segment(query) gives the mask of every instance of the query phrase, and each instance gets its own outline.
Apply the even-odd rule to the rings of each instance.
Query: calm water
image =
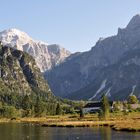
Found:
[[[135,133],[117,132],[112,130],[108,127],[92,128],[52,128],[42,127],[38,125],[26,124],[22,124],[8,123],[6,124],[0,124],[0,140],[140,140],[140,133]]]

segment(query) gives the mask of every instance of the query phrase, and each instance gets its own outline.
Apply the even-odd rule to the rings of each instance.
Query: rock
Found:
[[[24,32],[21,31],[17,29],[7,29],[9,30],[5,30],[1,32],[0,33],[0,40],[3,45],[9,46],[14,48],[15,49],[20,50],[26,52],[32,56],[33,56],[35,60],[38,67],[40,68],[41,72],[43,72],[47,70],[49,70],[60,63],[64,61],[66,57],[68,57],[71,53],[65,49],[56,44],[52,44],[50,45],[41,41],[37,41],[33,39],[28,35]]]
[[[24,52],[8,47],[0,45],[0,94],[8,94],[21,95],[29,95],[33,93],[40,94],[40,95],[45,97],[48,98],[51,96],[53,96],[51,91],[47,83],[44,79],[40,70],[37,66],[33,57]]]
[[[139,84],[140,84],[139,78],[140,62],[139,54],[140,50],[140,15],[135,15],[132,19],[127,26],[123,29],[119,28],[117,35],[102,39],[99,39],[94,47],[92,47],[89,51],[81,53],[71,55],[70,57],[66,58],[65,62],[61,63],[60,65],[55,67],[50,71],[44,74],[48,80],[49,84],[55,95],[72,99],[86,99],[95,100],[100,99],[103,93],[104,93],[110,98],[114,100],[123,100],[127,98],[132,91],[140,98],[139,92],[140,92]]]

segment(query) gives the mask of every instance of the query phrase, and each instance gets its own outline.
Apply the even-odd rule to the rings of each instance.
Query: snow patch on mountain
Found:
[[[101,84],[99,89],[98,89],[94,95],[94,97],[93,95],[90,99],[89,97],[89,100],[92,100],[105,88],[107,80],[106,78]]]
[[[132,88],[132,93],[131,91],[130,96],[133,95],[136,88],[136,85],[133,85]]]
[[[110,90],[111,92],[111,86],[107,91],[105,95],[108,97],[111,97]]]

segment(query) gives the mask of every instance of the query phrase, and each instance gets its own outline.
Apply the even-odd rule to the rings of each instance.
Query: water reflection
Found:
[[[8,123],[3,123],[5,124],[0,124],[0,140],[140,140],[140,133],[129,133],[112,131],[110,128],[111,127],[104,127],[86,128],[52,128],[42,127],[38,125],[28,124],[20,123],[22,124]]]
[[[112,136],[111,132],[112,132],[110,128],[111,127],[103,127],[103,129],[100,129],[101,133],[101,136],[103,140],[111,140],[111,134]]]

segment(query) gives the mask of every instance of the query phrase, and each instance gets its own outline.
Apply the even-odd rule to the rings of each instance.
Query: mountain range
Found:
[[[47,89],[43,88],[44,83],[43,78],[38,69],[39,74],[37,78],[41,77],[40,89],[51,91],[57,96],[78,100],[84,99],[85,100],[100,100],[103,94],[107,95],[110,99],[115,100],[124,100],[130,95],[136,94],[135,95],[140,98],[140,33],[140,15],[135,15],[128,24],[125,28],[119,28],[116,35],[105,38],[100,38],[94,46],[89,51],[83,52],[79,52],[71,54],[69,51],[63,48],[56,44],[52,44],[50,45],[41,41],[37,41],[33,39],[28,35],[24,32],[17,29],[10,29],[0,32],[0,38],[1,44],[7,48],[8,52],[1,57],[1,64],[5,63],[9,62],[8,66],[7,70],[4,74],[2,70],[0,74],[3,74],[4,78],[9,72],[12,77],[8,78],[13,79],[15,71],[10,67],[15,67],[10,65],[10,61],[8,62],[9,55],[12,56],[11,61],[16,59],[16,63],[18,63],[19,69],[22,69],[24,79],[23,82],[26,80],[25,88],[20,88],[20,83],[16,90],[20,93],[25,93],[33,90],[33,87],[36,87],[38,82],[34,85],[32,85],[32,76],[34,75],[28,67],[30,66],[30,58],[34,64],[37,63],[36,69],[38,66],[40,70],[44,75],[48,82]],[[31,55],[26,65],[28,73],[26,73],[22,64],[19,60],[21,60],[21,50],[25,56],[27,54]],[[14,56],[16,51],[20,50],[18,56]],[[8,79],[4,81],[5,84],[8,80]],[[10,82],[11,87],[14,88]],[[12,74],[11,70],[14,71]],[[34,62],[33,57],[35,60]]]
[[[130,95],[134,94],[140,97],[140,38],[140,15],[135,15],[130,21],[128,25],[124,29],[119,28],[117,35],[105,38],[102,38],[97,41],[96,45],[92,47],[89,51],[81,53],[77,53],[73,54],[66,58],[64,62],[59,65],[55,67],[50,71],[46,71],[45,76],[48,80],[50,86],[55,95],[72,99],[76,99],[81,100],[79,99],[92,100],[99,100],[104,93],[111,99],[120,100],[124,100]]]
[[[0,97],[2,97],[2,95],[14,95],[18,96],[33,95],[31,96],[38,95],[43,97],[46,99],[47,99],[54,96],[51,91],[46,80],[44,80],[44,78],[41,73],[39,68],[37,66],[33,57],[26,53],[0,44]]]
[[[32,56],[33,56],[35,60],[38,67],[40,68],[41,72],[43,72],[50,69],[55,66],[64,61],[64,59],[70,55],[71,53],[67,50],[63,48],[56,44],[51,44],[45,43],[41,41],[37,41],[33,39],[27,34],[24,32],[17,29],[12,28],[12,29],[5,30],[1,32],[0,33],[0,40],[2,43],[4,45],[12,47],[18,50],[20,50],[26,52]]]

